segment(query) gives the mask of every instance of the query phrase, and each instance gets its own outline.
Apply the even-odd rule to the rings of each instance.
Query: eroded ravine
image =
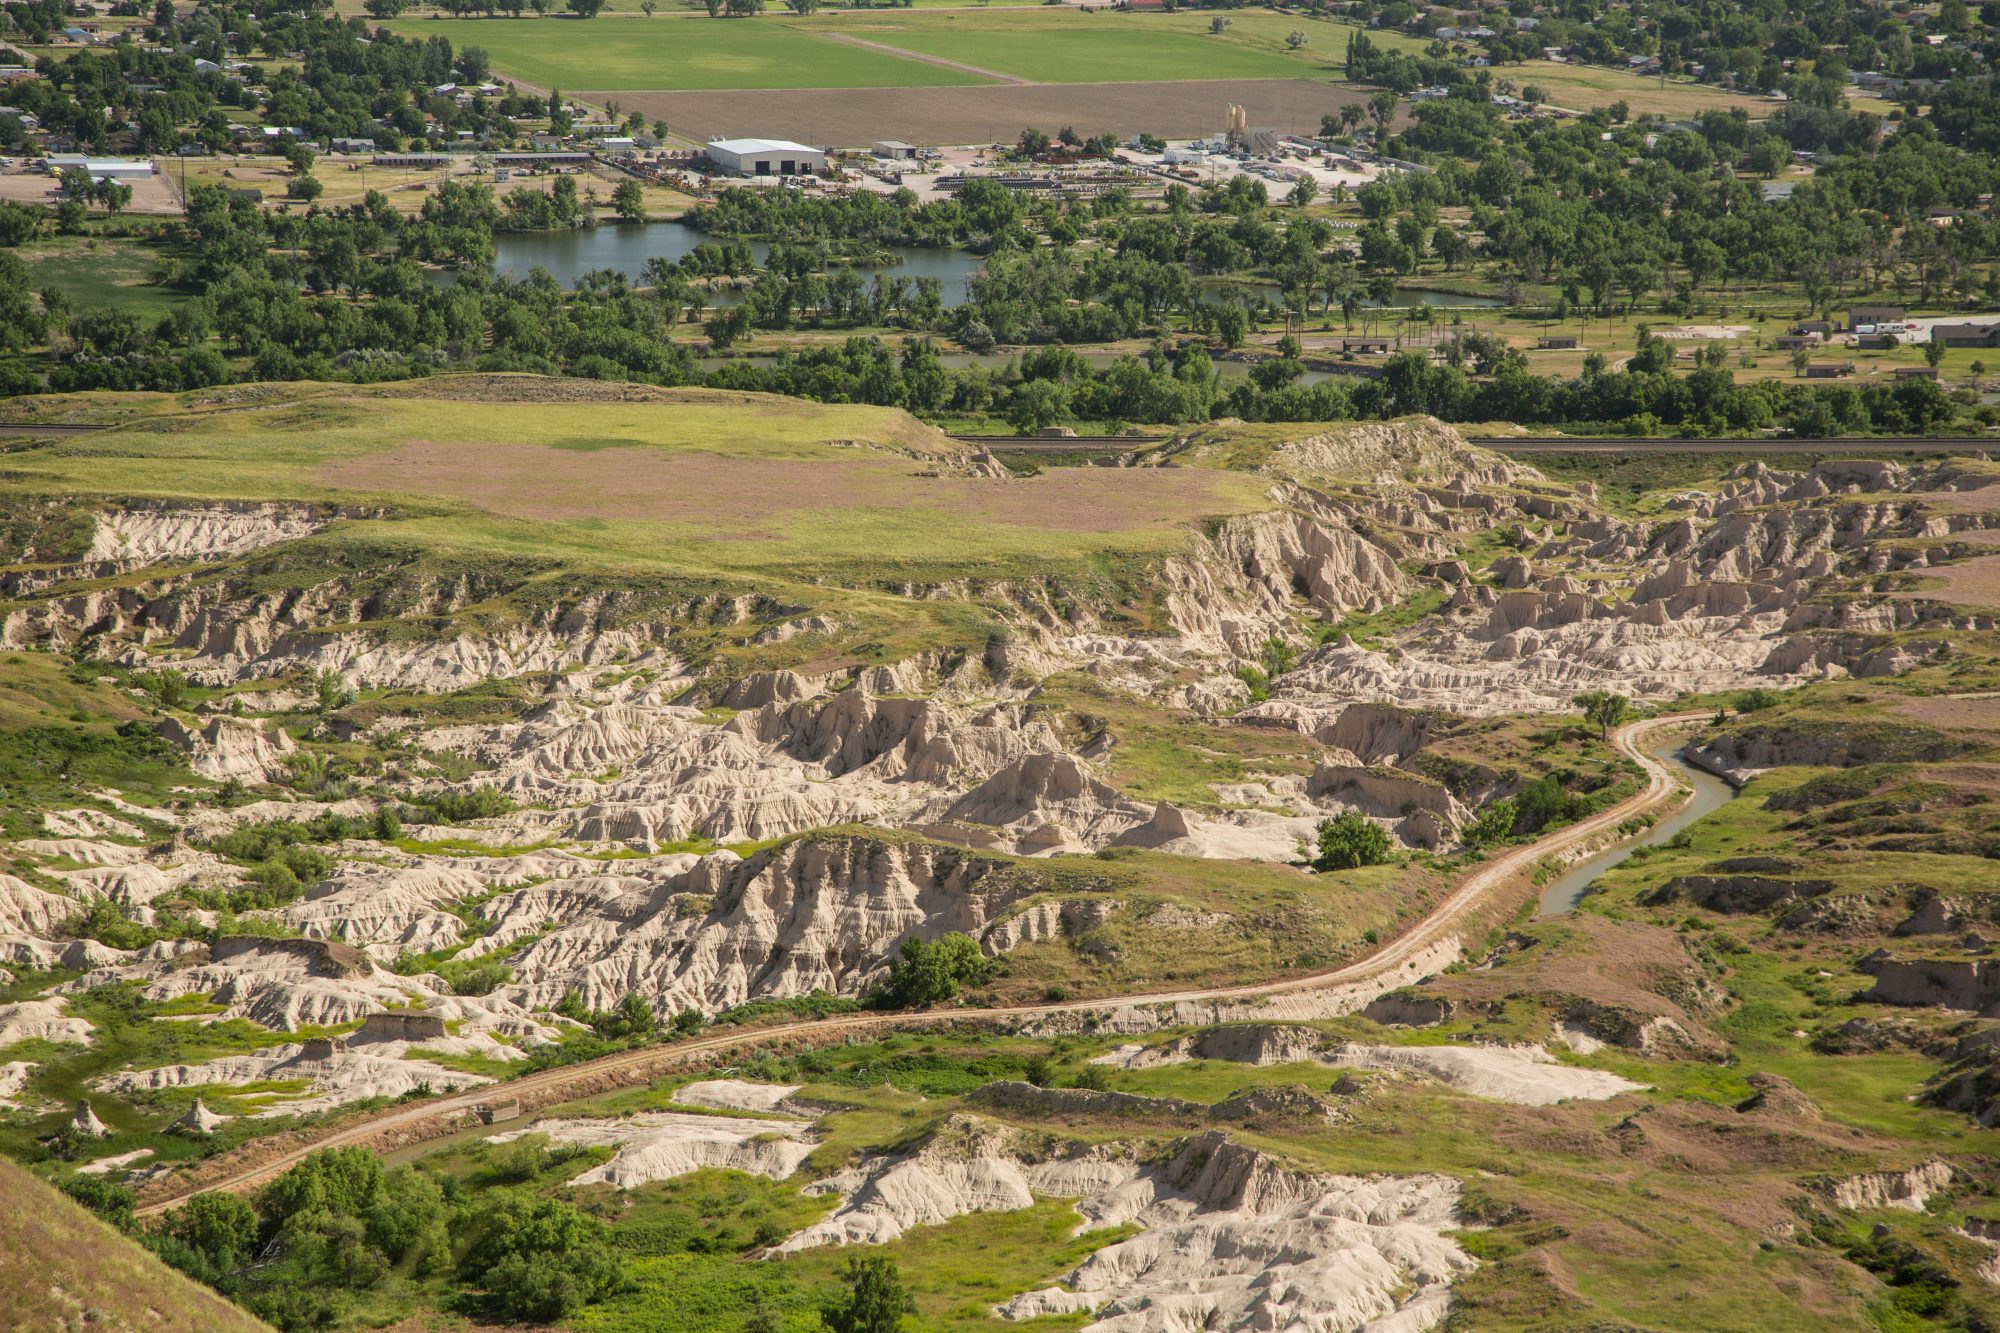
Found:
[[[1643,769],[1646,787],[1620,803],[1480,865],[1455,891],[1412,928],[1361,960],[1325,972],[1252,985],[1129,996],[1109,1003],[1101,999],[987,1009],[958,1008],[895,1014],[865,1013],[783,1024],[748,1033],[734,1032],[630,1051],[528,1075],[500,1084],[507,1098],[536,1106],[560,1099],[567,1090],[585,1087],[598,1089],[640,1082],[701,1057],[774,1042],[812,1043],[868,1031],[965,1023],[1018,1025],[1092,1022],[1101,1029],[1136,1031],[1237,1017],[1299,1017],[1292,1008],[1274,1008],[1272,1001],[1310,995],[1315,1012],[1323,1014],[1353,1012],[1375,997],[1422,979],[1460,957],[1456,928],[1507,886],[1520,884],[1544,859],[1595,846],[1628,819],[1656,810],[1684,793],[1676,771],[1654,753],[1658,737],[1699,721],[1706,715],[1689,713],[1632,721],[1613,734],[1615,747]],[[394,1141],[400,1146],[448,1134],[495,1092],[490,1088],[390,1110],[300,1142],[224,1175],[206,1179],[144,1204],[138,1215],[157,1216],[203,1191],[245,1192],[276,1176],[316,1149]]]

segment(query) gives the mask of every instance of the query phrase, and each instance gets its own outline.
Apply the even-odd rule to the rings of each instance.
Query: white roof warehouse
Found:
[[[815,174],[825,169],[828,160],[824,151],[789,141],[754,138],[713,140],[706,145],[707,156],[723,171],[744,176],[795,175]]]
[[[149,177],[155,173],[154,163],[149,159],[131,159],[92,157],[81,154],[52,154],[45,160],[50,174],[59,175],[70,167],[85,170],[95,182],[107,179],[132,179]]]

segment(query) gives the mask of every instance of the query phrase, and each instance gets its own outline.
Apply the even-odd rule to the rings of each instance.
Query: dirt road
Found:
[[[1413,927],[1366,958],[1329,971],[1242,987],[1202,989],[992,1009],[957,1008],[896,1014],[870,1012],[697,1037],[668,1045],[652,1046],[527,1075],[473,1091],[383,1111],[272,1156],[260,1156],[254,1143],[241,1150],[248,1160],[240,1170],[195,1183],[195,1188],[145,1203],[138,1215],[152,1216],[183,1203],[192,1193],[207,1190],[247,1192],[289,1168],[317,1149],[366,1143],[401,1132],[406,1143],[451,1132],[481,1103],[518,1099],[533,1105],[623,1081],[642,1082],[701,1056],[779,1040],[832,1039],[869,1029],[1045,1019],[1053,1016],[1127,1011],[1139,1007],[1248,1001],[1324,988],[1362,987],[1379,981],[1384,992],[1409,983],[1408,964],[1441,945],[1491,895],[1531,871],[1544,858],[1595,843],[1623,823],[1672,799],[1682,789],[1674,772],[1647,752],[1646,739],[1661,731],[1706,720],[1706,712],[1670,715],[1626,724],[1613,735],[1614,744],[1647,773],[1643,791],[1595,815],[1482,864],[1445,901]]]

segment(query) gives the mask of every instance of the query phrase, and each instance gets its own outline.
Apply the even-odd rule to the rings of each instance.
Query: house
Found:
[[[1922,380],[1937,381],[1940,373],[1935,367],[1925,366],[1903,366],[1894,368],[1893,377],[1896,381],[1911,380]]]
[[[1514,29],[1518,32],[1532,31],[1539,27],[1540,19],[1532,17],[1517,17],[1512,20]]]
[[[706,155],[720,170],[734,175],[750,177],[817,174],[827,167],[825,151],[789,141],[754,138],[714,140],[706,145]]]
[[[631,156],[637,153],[637,144],[634,138],[627,136],[604,137],[600,142],[600,151],[610,156]]]
[[[372,165],[389,167],[427,169],[450,167],[452,159],[445,154],[415,153],[378,153],[372,157]]]
[[[1536,345],[1538,350],[1575,350],[1581,345],[1578,336],[1566,335],[1550,335],[1539,337]]]
[[[1899,341],[1895,334],[1886,332],[1878,331],[1856,335],[1854,345],[1860,350],[1890,350],[1897,346]]]
[[[343,138],[331,139],[331,151],[337,153],[373,153],[377,147],[374,138]]]
[[[1809,364],[1805,369],[1805,377],[1809,379],[1829,379],[1853,376],[1855,367],[1852,362],[1819,362]]]
[[[1905,307],[1895,306],[1862,306],[1850,308],[1849,315],[1849,328],[1858,330],[1866,326],[1873,326],[1885,323],[1900,323],[1906,316]]]
[[[1798,321],[1787,331],[1794,335],[1814,334],[1823,341],[1832,334],[1832,326],[1828,321],[1820,320]]]
[[[1952,347],[2000,348],[2000,321],[1978,324],[1970,323],[1938,324],[1931,327],[1931,340]]]
[[[915,160],[918,156],[918,149],[913,145],[899,141],[887,140],[874,142],[871,149],[873,156],[886,160],[897,161]]]
[[[1392,343],[1388,337],[1365,337],[1343,337],[1340,341],[1340,349],[1343,354],[1378,355],[1388,355]]]
[[[1822,345],[1823,340],[1820,335],[1809,333],[1793,333],[1778,336],[1774,341],[1777,351],[1786,352],[1804,349],[1808,350]]]

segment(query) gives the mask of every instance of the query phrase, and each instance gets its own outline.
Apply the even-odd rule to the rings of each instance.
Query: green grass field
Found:
[[[548,19],[406,20],[384,26],[408,38],[446,35],[456,46],[474,45],[487,50],[497,71],[540,86],[602,90],[689,90],[961,86],[985,81],[972,74],[846,44],[782,22],[600,18],[589,22]]]
[[[1226,31],[1211,34],[1209,15],[1090,12],[1064,7],[1001,7],[995,9],[827,11],[808,19],[772,16],[752,21],[709,20],[703,17],[603,18],[588,22],[541,19],[406,19],[385,26],[407,37],[447,36],[456,44],[483,47],[501,72],[541,86],[617,91],[963,86],[985,82],[973,69],[1049,84],[1262,78],[1341,78],[1350,26],[1253,11],[1232,14]],[[836,35],[910,52],[908,60],[890,51],[836,40]],[[1308,44],[1295,52],[1285,37],[1295,29],[1306,33]],[[1418,44],[1392,35],[1378,39],[1397,48]],[[973,67],[965,71],[919,58],[925,56]]]
[[[566,388],[562,412],[540,402],[490,401],[531,379],[418,384],[384,394],[338,386],[284,386],[266,406],[189,415],[162,398],[163,414],[78,442],[12,454],[6,488],[40,492],[384,500],[407,516],[392,524],[398,535],[445,549],[635,567],[868,582],[875,576],[1012,574],[1174,549],[1206,517],[1262,508],[1257,480],[1209,470],[1157,470],[1139,477],[1069,468],[1020,482],[922,474],[956,446],[898,411],[699,390],[673,390],[639,402],[598,401]]]
[[[1210,34],[1207,15],[1121,14],[1054,7],[1026,11],[910,12],[875,11],[815,19],[813,27],[1039,82],[1064,83],[1163,81],[1198,79],[1340,77],[1346,40],[1320,31],[1325,25],[1301,24],[1273,15],[1235,15],[1223,34]],[[1295,28],[1323,38],[1294,53],[1285,48],[1284,36]]]
[[[183,292],[151,283],[153,271],[170,256],[167,248],[135,239],[54,237],[40,240],[16,252],[28,265],[31,287],[53,286],[69,294],[78,310],[108,307],[150,322],[188,298]]]

